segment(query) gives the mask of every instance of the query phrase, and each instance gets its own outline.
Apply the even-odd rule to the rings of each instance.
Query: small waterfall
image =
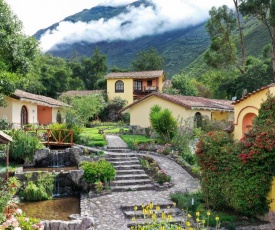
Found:
[[[58,174],[55,178],[54,185],[53,193],[53,197],[60,197],[60,179]]]
[[[48,161],[49,159],[49,163],[48,167],[64,167],[65,157],[65,151],[55,150],[51,150],[49,154]]]
[[[56,175],[54,183],[53,196],[54,197],[60,197],[67,196],[68,194],[66,186],[67,186],[67,180],[66,176],[67,178],[67,173],[63,173],[62,171]]]

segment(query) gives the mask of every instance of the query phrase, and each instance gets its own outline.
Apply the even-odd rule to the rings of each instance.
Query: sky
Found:
[[[218,7],[224,4],[233,7],[233,0],[149,0],[157,6],[155,8],[151,7],[129,8],[127,12],[107,21],[102,19],[86,23],[80,22],[74,23],[66,22],[62,22],[55,31],[47,31],[42,37],[40,41],[41,45],[41,49],[45,52],[57,44],[64,43],[70,44],[76,42],[84,41],[89,42],[112,41],[122,39],[131,40],[146,35],[150,35],[198,24],[206,20],[209,16],[208,11],[214,6]],[[126,5],[137,0],[6,0],[5,2],[10,5],[13,12],[23,23],[23,32],[28,35],[33,35],[40,29],[47,28],[53,24],[61,21],[66,17],[82,11],[84,9],[89,9],[97,5],[112,6]]]

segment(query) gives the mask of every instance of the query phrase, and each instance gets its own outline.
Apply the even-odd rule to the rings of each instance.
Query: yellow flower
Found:
[[[130,229],[133,230],[136,228],[133,226],[132,225]]]
[[[207,215],[210,216],[210,212],[208,210]]]
[[[168,217],[168,221],[172,221],[173,219],[171,214],[169,214]]]
[[[192,224],[188,221],[186,221],[186,226],[190,227],[189,226]]]
[[[138,209],[138,207],[136,206],[134,206],[134,210],[137,211]]]
[[[135,217],[133,215],[132,220],[133,221],[135,221]]]
[[[200,220],[199,218],[196,218],[196,219],[197,224]]]
[[[189,230],[193,230],[192,226],[191,228],[190,226]]]
[[[151,201],[149,205],[150,209],[153,209],[153,205],[154,206],[152,202]]]
[[[196,212],[196,216],[200,216],[200,212]]]
[[[147,213],[147,209],[143,209],[143,214],[146,215]]]
[[[167,206],[167,209],[170,209],[170,206]]]
[[[153,213],[152,216],[153,221],[156,220],[157,217],[155,213]]]
[[[160,206],[156,206],[156,211],[159,211],[160,210]]]
[[[144,209],[145,205],[146,204],[142,204],[142,208]]]
[[[219,221],[219,217],[217,215],[215,219],[217,221]]]
[[[191,218],[192,217],[189,213],[187,216],[187,217]]]
[[[165,226],[163,224],[161,227],[161,230],[165,230]]]
[[[162,215],[162,219],[166,220],[166,215],[163,210]]]
[[[173,202],[173,206],[176,207],[176,202]]]
[[[205,224],[205,220],[203,218],[202,223],[203,224]]]
[[[144,226],[143,228],[142,226],[141,230],[145,230]]]

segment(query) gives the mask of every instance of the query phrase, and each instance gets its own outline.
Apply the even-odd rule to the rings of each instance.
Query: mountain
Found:
[[[206,50],[209,44],[209,37],[205,29],[204,22],[195,26],[190,26],[186,28],[177,29],[159,34],[144,36],[131,40],[120,40],[91,43],[86,41],[77,42],[70,44],[59,44],[46,51],[52,55],[65,58],[71,57],[76,50],[78,56],[91,56],[95,47],[98,47],[102,53],[107,55],[107,62],[109,67],[117,66],[121,68],[131,68],[131,62],[136,58],[136,54],[142,51],[148,50],[152,47],[156,49],[159,53],[165,57],[165,71],[168,77],[172,76],[188,65]],[[131,7],[140,7],[142,4],[146,6],[152,4],[144,0],[132,3],[126,6],[115,7],[105,6],[99,6],[88,9],[66,18],[62,21],[54,24],[47,28],[39,30],[34,36],[39,40],[48,30],[53,31],[63,22],[77,23],[78,22],[89,22],[95,20],[103,19],[105,21],[126,12]]]
[[[78,56],[86,56],[90,57],[96,47],[100,48],[100,52],[107,55],[107,62],[109,67],[116,66],[122,68],[131,68],[131,62],[136,58],[136,54],[142,51],[146,51],[152,47],[156,49],[160,54],[164,56],[166,65],[164,69],[168,78],[182,71],[187,73],[192,76],[197,76],[205,71],[209,68],[204,63],[202,55],[208,49],[210,42],[208,34],[205,27],[205,21],[197,25],[167,31],[150,35],[146,35],[130,40],[118,39],[114,40],[94,42],[86,41],[81,41],[66,43],[61,43],[50,48],[47,52],[59,57],[66,58],[72,57],[75,50]],[[99,21],[105,22],[111,19],[113,20],[121,15],[126,14],[131,9],[138,9],[140,6],[145,8],[149,6],[154,8],[153,4],[144,0],[140,0],[125,6],[114,7],[106,6],[99,6],[84,10],[76,14],[72,15],[57,23],[47,28],[40,30],[34,35],[39,41],[48,30],[51,34],[54,30],[58,30],[61,23],[66,22],[77,25],[78,22],[89,23]],[[245,22],[243,27],[244,31],[244,37],[246,48],[246,54],[260,57],[262,48],[270,42],[268,32],[262,24],[253,19]],[[120,27],[124,27],[132,23],[131,18],[127,21],[121,23]],[[92,39],[93,34],[88,34]]]

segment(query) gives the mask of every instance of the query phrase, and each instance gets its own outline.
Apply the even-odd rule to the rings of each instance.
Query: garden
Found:
[[[124,123],[98,123],[86,128],[70,126],[63,124],[54,124],[49,127],[55,129],[74,128],[75,143],[81,145],[104,149],[106,145],[105,134],[117,134],[126,142],[132,151],[151,152],[165,156],[175,161],[201,182],[201,190],[195,193],[190,193],[186,191],[179,191],[170,195],[171,199],[186,217],[184,224],[186,228],[204,229],[209,227],[235,229],[239,226],[256,225],[267,223],[256,218],[268,212],[271,201],[267,196],[274,176],[273,169],[275,165],[274,157],[275,151],[274,136],[275,98],[269,94],[268,100],[263,103],[258,116],[254,121],[253,126],[245,136],[238,142],[234,140],[232,134],[223,131],[227,124],[203,119],[202,126],[191,130],[182,123],[178,128],[179,121],[173,118],[169,110],[164,110],[159,106],[152,107],[150,114],[151,128],[141,129],[128,126]],[[23,183],[11,176],[8,181],[1,179],[0,227],[15,229],[20,226],[24,229],[32,229],[31,225],[35,225],[37,229],[42,229],[40,220],[27,217],[12,199],[16,193],[26,201],[32,201],[52,199],[54,175],[39,173],[36,180],[31,180],[32,174],[26,174],[26,181]],[[116,171],[110,163],[104,160],[104,151],[98,151],[98,160],[91,162],[84,162],[79,165],[84,171],[83,179],[86,184],[86,189],[99,193],[109,189],[108,184],[116,177]],[[10,144],[10,156],[11,162],[9,170],[14,171],[26,161],[31,161],[35,150],[42,148],[38,138],[21,130],[8,130],[7,133],[13,137],[14,142]],[[170,177],[161,170],[151,158],[145,155],[139,158],[141,164],[148,174],[161,184],[170,181]],[[177,225],[169,224],[168,216],[163,217],[163,222],[156,222],[151,213],[152,223],[140,226],[134,226],[135,229],[179,229]],[[5,164],[1,162],[1,168],[4,169]],[[92,155],[88,151],[86,155]],[[189,226],[188,217],[191,221]],[[145,213],[146,211],[137,207]]]

